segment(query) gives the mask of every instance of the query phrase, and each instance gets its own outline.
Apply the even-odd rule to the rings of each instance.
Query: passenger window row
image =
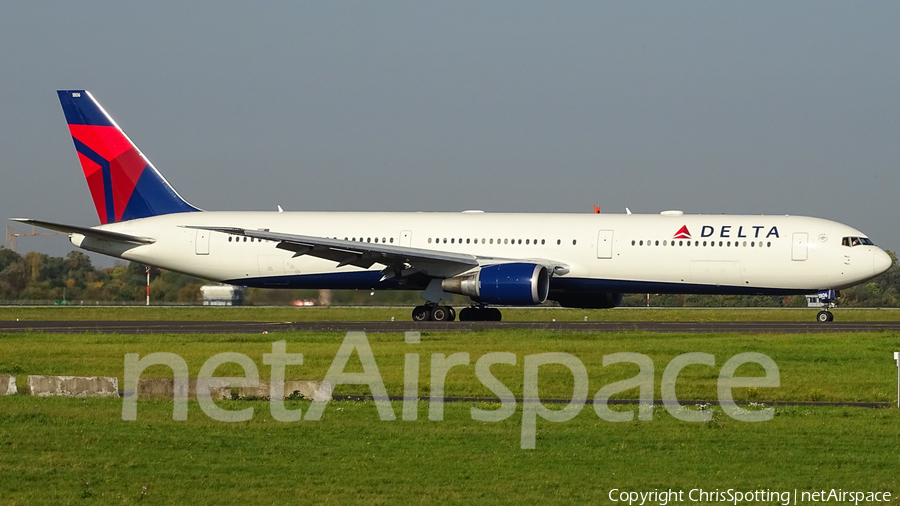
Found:
[[[430,244],[464,244],[502,244],[506,245],[510,244],[515,245],[545,245],[547,240],[541,239],[539,244],[538,239],[519,239],[497,238],[495,243],[495,238],[448,238],[428,238],[427,242]],[[557,239],[556,244],[561,246],[561,239]],[[573,240],[571,244],[576,245],[577,240]]]
[[[428,244],[480,244],[502,244],[506,245],[510,244],[515,245],[546,245],[546,239],[537,239],[479,238],[448,238],[427,238]],[[384,237],[380,238],[376,237],[357,237],[344,237],[344,241],[375,243],[393,244],[395,241],[394,237]],[[269,242],[268,240],[235,236],[228,236],[228,242]],[[561,245],[563,240],[557,239],[556,244]],[[577,240],[572,239],[572,245],[577,245]]]
[[[645,241],[641,240],[631,240],[632,246],[678,246],[711,247],[757,247],[761,248],[764,247],[763,241],[742,241],[704,241],[678,240],[676,245],[676,240],[665,240],[661,241],[657,240],[654,241],[650,240]],[[772,242],[766,242],[765,247],[771,247]]]
[[[392,237],[389,238],[383,237],[380,239],[377,237],[374,238],[370,237],[363,238],[363,237],[356,238],[358,237],[344,237],[344,241],[375,243],[379,243],[379,241],[382,243],[394,243],[394,238]]]
[[[252,237],[249,238],[245,236],[244,237],[232,236],[228,236],[228,242],[237,242],[235,243],[244,242],[271,242],[263,239],[252,238]]]

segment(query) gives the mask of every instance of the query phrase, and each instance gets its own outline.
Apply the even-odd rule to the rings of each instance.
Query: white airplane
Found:
[[[611,308],[619,304],[624,293],[791,295],[850,287],[887,271],[893,260],[861,232],[843,224],[822,219],[790,216],[687,215],[675,210],[656,215],[556,214],[510,214],[464,211],[459,213],[313,212],[203,212],[183,199],[124,133],[88,91],[82,90],[57,91],[102,225],[85,227],[22,218],[14,220],[68,233],[72,244],[87,250],[233,285],[270,288],[364,289],[420,290],[427,303],[413,309],[412,320],[453,321],[455,310],[441,303],[457,293],[470,297],[474,304],[460,311],[459,320],[501,320],[500,311],[487,305],[537,305],[551,299],[566,307]],[[831,322],[830,304],[835,295],[822,295],[828,302],[816,319]]]

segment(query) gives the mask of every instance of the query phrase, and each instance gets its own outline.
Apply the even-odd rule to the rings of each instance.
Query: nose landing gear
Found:
[[[834,321],[834,316],[830,309],[834,307],[838,296],[838,291],[831,289],[828,290],[823,290],[818,293],[818,299],[822,304],[823,309],[817,313],[816,321],[824,323]]]
[[[822,310],[817,313],[817,321],[822,322],[829,322],[833,321],[834,316],[832,312],[827,310]]]

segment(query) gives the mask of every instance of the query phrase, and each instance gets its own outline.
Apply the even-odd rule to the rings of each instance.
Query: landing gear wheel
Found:
[[[432,315],[432,311],[430,307],[426,306],[416,306],[412,312],[412,319],[417,322],[426,321],[430,320]]]
[[[477,321],[474,314],[477,310],[467,307],[460,310],[458,315],[459,317],[459,321]]]
[[[817,321],[820,322],[829,322],[833,321],[834,316],[832,312],[825,310],[823,310],[818,312],[817,317]]]
[[[502,314],[499,309],[493,308],[484,308],[485,314],[484,321],[491,321],[500,322],[502,319]]]
[[[451,306],[447,306],[450,312],[450,317],[449,321],[455,321],[457,316],[457,313],[455,309]]]
[[[455,312],[452,312],[452,308],[445,306],[435,306],[431,312],[431,320],[440,322],[447,321],[452,321]]]

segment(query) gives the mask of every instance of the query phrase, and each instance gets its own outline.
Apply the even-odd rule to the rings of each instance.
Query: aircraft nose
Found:
[[[892,258],[884,251],[880,249],[876,249],[873,253],[873,269],[875,275],[881,274],[890,268],[893,262]]]

